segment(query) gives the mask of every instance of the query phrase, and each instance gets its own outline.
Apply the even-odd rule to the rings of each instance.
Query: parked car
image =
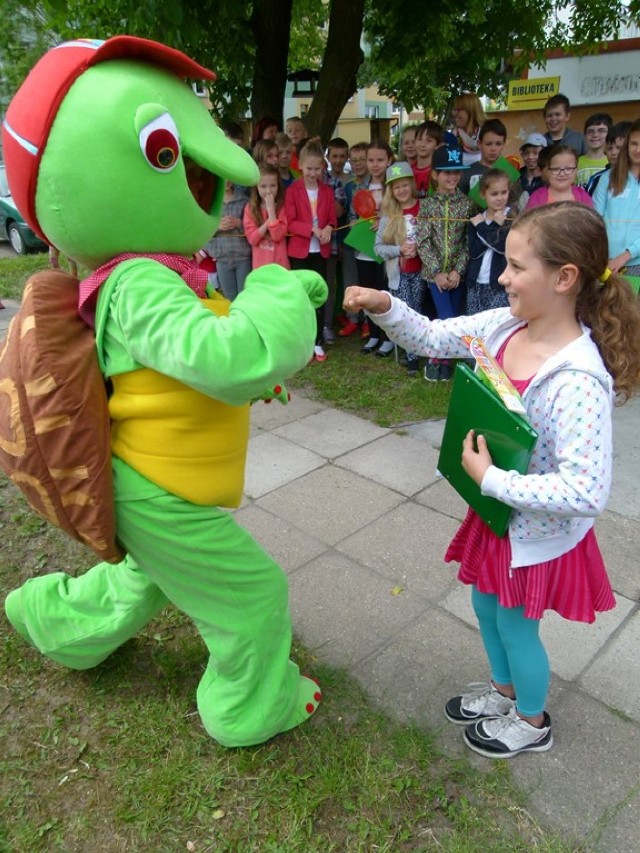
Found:
[[[0,237],[6,237],[17,254],[22,255],[35,251],[47,250],[47,246],[30,228],[19,213],[12,199],[6,177],[6,170],[4,164],[0,162]]]

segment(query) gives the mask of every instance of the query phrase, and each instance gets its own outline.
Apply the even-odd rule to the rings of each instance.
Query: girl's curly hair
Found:
[[[527,229],[534,249],[542,262],[553,269],[568,264],[576,265],[580,274],[577,285],[576,316],[589,328],[606,367],[613,378],[619,405],[623,403],[640,390],[640,303],[623,275],[609,272],[606,276],[609,253],[607,234],[603,219],[597,212],[579,203],[569,201],[553,203],[525,211],[514,223],[512,230]]]

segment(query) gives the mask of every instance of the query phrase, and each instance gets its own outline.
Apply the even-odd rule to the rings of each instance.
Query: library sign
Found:
[[[552,77],[513,80],[509,82],[508,89],[507,110],[517,110],[542,109],[549,98],[559,93],[560,89],[560,76]]]

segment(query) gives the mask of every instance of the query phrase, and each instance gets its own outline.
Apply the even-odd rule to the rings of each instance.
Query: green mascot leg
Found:
[[[209,734],[223,746],[236,747],[258,744],[305,721],[315,710],[321,697],[319,688],[311,679],[301,676],[296,665],[290,660],[291,632],[287,579],[279,566],[228,513],[212,507],[195,506],[157,488],[155,498],[148,494],[149,483],[123,464],[118,465],[118,482],[128,495],[136,494],[136,480],[145,489],[148,499],[117,502],[118,535],[139,566],[178,608],[192,618],[210,653],[208,664],[197,691],[198,711]]]
[[[116,507],[119,538],[130,553],[119,565],[100,563],[78,579],[59,572],[33,579],[9,595],[4,603],[8,618],[17,631],[51,659],[78,670],[95,666],[133,635],[169,601],[193,619],[211,655],[197,692],[198,710],[207,732],[223,746],[236,747],[258,744],[305,721],[315,710],[322,696],[316,683],[302,675],[290,659],[291,633],[287,580],[280,568],[235,521],[231,515],[216,508],[195,506],[161,490],[115,459]]]
[[[50,659],[73,669],[86,669],[94,667],[105,659],[117,648],[134,635],[169,602],[157,586],[139,569],[128,555],[120,564],[100,563],[77,579],[60,571],[29,580],[20,588],[10,593],[5,600],[5,611],[10,622],[19,633]]]

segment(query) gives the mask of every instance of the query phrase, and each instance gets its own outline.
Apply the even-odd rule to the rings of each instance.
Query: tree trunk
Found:
[[[364,57],[360,44],[363,22],[365,0],[331,0],[328,37],[317,89],[308,113],[305,118],[305,126],[311,136],[320,136],[325,145],[332,136],[340,115],[349,98],[357,91],[356,75]]]
[[[250,23],[256,47],[252,92],[250,105],[254,123],[262,117],[269,116],[277,120],[282,130],[283,107],[288,71],[287,65],[293,0],[255,0]]]

